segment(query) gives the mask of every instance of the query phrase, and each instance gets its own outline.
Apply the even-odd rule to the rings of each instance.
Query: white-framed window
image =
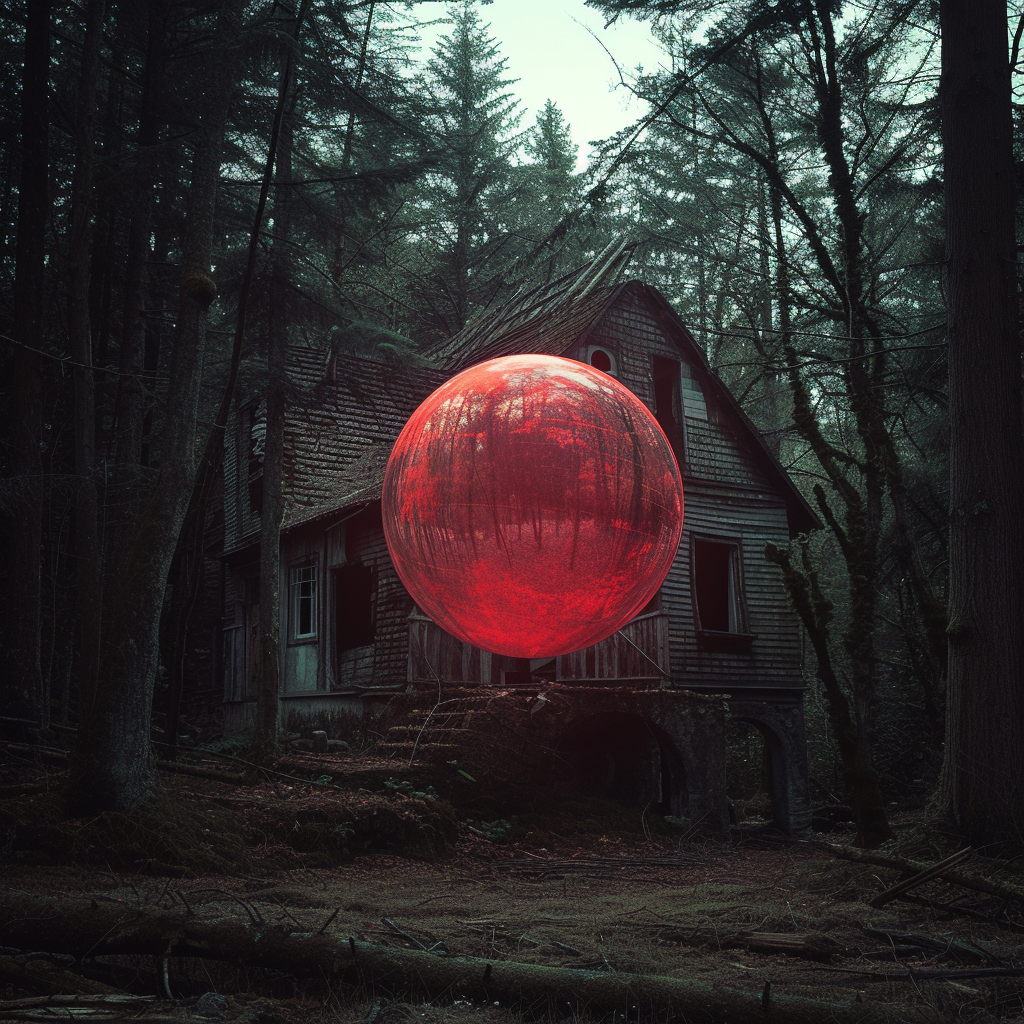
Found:
[[[314,563],[291,567],[289,571],[290,625],[290,636],[292,640],[307,640],[317,638],[317,568]]]

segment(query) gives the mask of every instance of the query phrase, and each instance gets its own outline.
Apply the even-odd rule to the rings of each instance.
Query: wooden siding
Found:
[[[798,623],[788,604],[779,570],[764,558],[765,543],[786,544],[789,538],[786,512],[780,501],[728,492],[725,488],[691,487],[687,494],[683,541],[662,590],[663,608],[669,613],[673,679],[678,685],[732,688],[738,686],[801,686],[801,640]],[[693,533],[739,540],[741,553],[741,598],[746,611],[746,629],[755,636],[748,652],[723,653],[702,647],[695,628],[690,573],[690,537]]]
[[[800,633],[796,618],[788,605],[779,570],[764,558],[765,543],[788,544],[789,532],[785,502],[767,478],[726,409],[709,406],[700,382],[701,369],[687,359],[637,293],[625,291],[588,334],[584,343],[605,345],[618,355],[619,380],[653,409],[652,355],[681,361],[681,390],[685,414],[686,462],[681,468],[684,482],[684,533],[677,556],[662,587],[662,610],[668,614],[671,673],[675,685],[731,689],[738,686],[802,686]],[[690,579],[690,534],[695,533],[741,539],[742,591],[749,631],[756,636],[748,653],[713,653],[700,645],[695,627]],[[582,346],[577,344],[569,353],[578,357]]]

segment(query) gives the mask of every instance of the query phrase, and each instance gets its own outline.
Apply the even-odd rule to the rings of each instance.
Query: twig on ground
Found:
[[[381,917],[381,920],[393,933],[412,943],[418,948],[422,950],[427,950],[428,948],[422,941],[402,929],[389,919]]]

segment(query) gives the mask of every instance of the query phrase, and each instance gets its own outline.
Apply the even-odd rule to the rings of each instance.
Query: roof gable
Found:
[[[618,282],[633,247],[619,244],[610,246],[591,263],[550,284],[519,293],[501,306],[487,311],[451,339],[427,353],[434,366],[407,368],[342,354],[331,358],[326,375],[322,353],[307,348],[290,351],[289,370],[293,384],[304,390],[303,401],[290,403],[286,439],[286,529],[378,498],[388,451],[408,417],[428,394],[455,373],[471,365],[507,354],[532,353],[577,357],[590,339],[604,343],[613,322],[639,307],[659,328],[661,341],[675,349],[707,400],[724,415],[744,457],[760,472],[756,480],[766,480],[785,500],[791,537],[823,525],[731,392],[712,370],[703,351],[660,291],[639,281]],[[694,388],[690,404],[699,401],[698,389]],[[618,344],[622,343],[622,324],[617,324]]]

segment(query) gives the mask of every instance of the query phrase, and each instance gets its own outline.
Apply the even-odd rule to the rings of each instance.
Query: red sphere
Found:
[[[679,544],[683,515],[682,483],[671,447],[651,413],[634,394],[608,375],[585,364],[553,356],[521,355],[490,360],[461,372],[433,393],[410,417],[391,452],[383,487],[383,523],[392,559],[409,593],[433,620],[458,639],[493,653],[522,658],[551,657],[584,648],[611,635],[645,607],[665,578]]]

